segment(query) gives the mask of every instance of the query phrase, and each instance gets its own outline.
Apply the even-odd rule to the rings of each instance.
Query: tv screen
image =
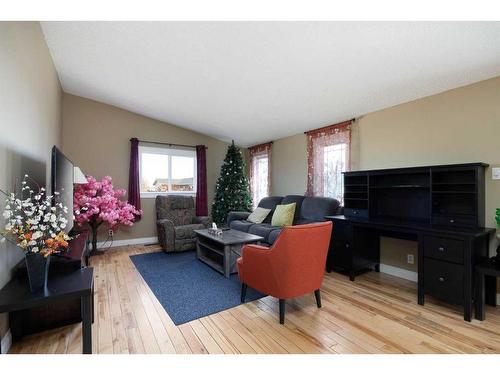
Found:
[[[55,145],[52,149],[51,160],[50,189],[50,195],[54,195],[55,191],[60,194],[60,202],[69,209],[65,217],[68,221],[65,231],[67,234],[73,227],[73,192],[74,170],[73,164]]]

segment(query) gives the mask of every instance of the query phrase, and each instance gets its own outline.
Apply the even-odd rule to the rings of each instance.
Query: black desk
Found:
[[[485,313],[484,308],[486,300],[485,295],[485,277],[493,277],[496,284],[496,278],[500,276],[500,269],[495,267],[495,264],[490,260],[477,265],[475,269],[476,273],[475,292],[475,318],[481,321],[485,319]]]
[[[425,293],[450,303],[464,305],[464,319],[470,322],[472,314],[472,307],[474,284],[473,272],[475,265],[482,262],[488,258],[489,244],[489,239],[495,230],[491,228],[464,228],[434,225],[426,223],[377,218],[347,217],[340,215],[325,217],[333,222],[333,230],[327,262],[327,271],[336,270],[347,272],[353,282],[356,275],[369,269],[378,270],[380,262],[380,237],[385,236],[417,241],[419,250],[418,259],[418,303],[423,305]],[[496,283],[488,278],[487,301],[492,305],[496,296]]]
[[[12,312],[50,304],[56,302],[77,299],[81,299],[82,313],[82,338],[83,354],[92,354],[92,338],[91,331],[93,312],[93,268],[86,268],[67,274],[56,275],[48,280],[47,290],[31,294],[27,280],[18,278],[12,279],[0,292],[0,313]]]

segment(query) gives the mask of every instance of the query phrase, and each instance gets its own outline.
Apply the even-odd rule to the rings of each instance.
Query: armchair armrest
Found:
[[[250,212],[244,212],[232,211],[234,212],[229,212],[227,218],[227,225],[230,226],[230,224],[232,221],[239,220],[243,220],[247,219],[250,214]]]
[[[260,254],[264,254],[266,256],[270,255],[269,254],[270,247],[263,246],[261,245],[252,244],[248,244],[243,247],[242,252],[242,257],[244,253]]]
[[[193,224],[204,224],[202,225],[206,228],[208,228],[211,226],[212,222],[212,221],[211,217],[207,216],[194,216],[193,219]]]
[[[157,220],[157,229],[159,242],[165,251],[173,251],[175,247],[175,239],[174,224],[172,220],[166,219]]]
[[[173,229],[175,226],[175,225],[173,221],[169,219],[158,219],[157,221],[157,225],[169,227],[171,226]]]
[[[253,244],[243,246],[242,251],[242,256],[238,262],[240,280],[244,283],[255,286],[258,286],[261,282],[265,283],[268,277],[272,277],[272,255],[273,253],[270,248]]]
[[[242,250],[242,257],[238,261],[238,268],[240,281],[245,284],[265,294],[270,294],[275,290],[279,290],[279,285],[277,272],[276,272],[279,267],[274,249],[252,244],[250,245],[245,245]]]

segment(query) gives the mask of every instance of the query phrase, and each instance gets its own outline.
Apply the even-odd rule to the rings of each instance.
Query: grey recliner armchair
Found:
[[[166,196],[157,196],[156,201],[157,229],[159,242],[165,252],[176,252],[194,249],[196,246],[196,236],[193,230],[208,228],[212,222],[211,218],[207,216],[200,217],[195,215],[195,205],[194,198],[190,196],[174,195],[168,195]]]

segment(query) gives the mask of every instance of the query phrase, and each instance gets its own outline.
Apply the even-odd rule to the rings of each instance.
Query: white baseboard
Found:
[[[380,264],[380,272],[388,274],[394,276],[398,277],[415,282],[419,281],[418,280],[418,273],[404,269],[384,264]]]
[[[97,243],[97,247],[99,250],[102,246],[105,250],[105,248],[112,247],[116,247],[132,245],[141,245],[154,244],[158,243],[158,238],[156,237],[144,237],[142,238],[138,238],[123,240],[115,240],[111,241],[99,242]]]
[[[10,329],[9,329],[5,335],[1,339],[1,352],[2,354],[6,354],[9,352],[12,342],[12,337]]]

